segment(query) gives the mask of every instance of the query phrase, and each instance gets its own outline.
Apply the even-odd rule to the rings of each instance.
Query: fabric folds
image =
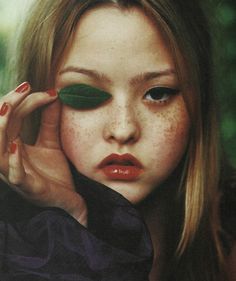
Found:
[[[85,228],[63,210],[56,208],[41,209],[32,211],[32,215],[22,216],[16,220],[7,219],[11,216],[2,216],[0,223],[0,280],[9,281],[22,281],[54,280],[75,281],[124,281],[147,281],[151,267],[153,251],[149,233],[145,224],[134,206],[118,193],[82,175],[75,174],[75,179],[77,190],[85,199],[87,203],[89,216],[88,221],[88,228]],[[11,213],[14,213],[14,206],[11,206]],[[10,200],[2,200],[2,204]],[[27,203],[23,201],[22,206]]]

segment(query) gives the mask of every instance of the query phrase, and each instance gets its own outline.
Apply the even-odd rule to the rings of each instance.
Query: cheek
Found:
[[[189,118],[185,107],[182,102],[180,102],[163,114],[159,113],[158,116],[158,124],[150,130],[152,132],[152,136],[149,137],[153,140],[151,145],[153,149],[152,159],[153,163],[156,163],[155,167],[160,169],[160,163],[164,170],[173,170],[180,160],[185,152],[188,141],[189,129]]]
[[[77,168],[82,169],[88,165],[87,161],[89,157],[87,157],[87,153],[92,149],[96,137],[91,129],[89,125],[90,121],[82,119],[79,113],[72,110],[63,109],[62,113],[61,122],[61,142],[63,150],[65,154]]]

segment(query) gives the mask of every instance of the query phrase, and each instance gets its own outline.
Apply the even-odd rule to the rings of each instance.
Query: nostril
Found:
[[[103,134],[105,139],[111,142],[116,142],[123,145],[127,144],[125,145],[134,143],[139,139],[141,131],[139,122],[136,119],[132,118],[132,121],[130,115],[128,115],[124,113],[125,114],[119,114],[119,118],[117,117],[114,121],[114,116],[112,115],[107,118],[107,123],[105,123]]]

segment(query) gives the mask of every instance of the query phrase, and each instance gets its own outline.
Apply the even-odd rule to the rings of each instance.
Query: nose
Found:
[[[132,144],[138,141],[140,137],[141,131],[140,123],[136,114],[134,105],[130,104],[126,104],[122,105],[115,105],[110,108],[109,114],[107,117],[107,121],[104,127],[104,139],[111,143],[116,143],[120,145],[128,144]]]

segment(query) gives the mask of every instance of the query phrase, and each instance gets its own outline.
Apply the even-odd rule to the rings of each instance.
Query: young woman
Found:
[[[235,280],[228,264],[233,268],[234,226],[235,216],[230,216],[234,203],[235,190],[219,152],[217,114],[212,81],[211,42],[205,17],[197,1],[150,0],[130,1],[109,0],[99,1],[46,0],[35,2],[30,10],[18,43],[17,80],[23,82],[14,90],[1,98],[0,105],[0,168],[2,180],[1,203],[1,245],[0,250],[2,279],[7,280],[169,280]]]

